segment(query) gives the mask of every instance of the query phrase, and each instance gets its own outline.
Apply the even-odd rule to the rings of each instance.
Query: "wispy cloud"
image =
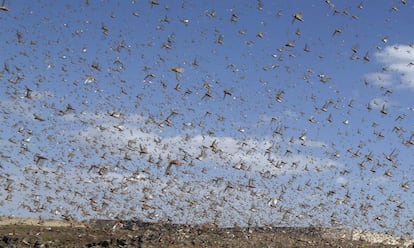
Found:
[[[369,106],[372,108],[377,109],[381,109],[384,105],[388,105],[389,104],[388,101],[382,98],[380,98],[376,97],[378,98],[374,98],[369,102]]]
[[[273,174],[296,173],[307,173],[317,170],[322,171],[341,166],[338,161],[307,154],[306,152],[298,154],[293,151],[300,149],[302,151],[318,149],[324,150],[327,146],[324,142],[313,140],[300,141],[298,140],[291,143],[282,139],[263,137],[259,140],[254,138],[236,138],[228,136],[211,136],[180,134],[165,137],[152,128],[145,130],[141,126],[129,125],[127,120],[123,126],[123,131],[116,130],[113,126],[116,122],[112,121],[103,115],[93,115],[96,123],[100,123],[99,116],[106,121],[104,127],[98,125],[80,131],[75,129],[72,134],[87,150],[91,146],[100,147],[104,144],[110,144],[111,149],[119,148],[132,156],[138,156],[138,150],[144,148],[147,156],[161,160],[163,165],[167,164],[169,160],[182,160],[188,164],[218,165],[224,170],[244,170],[252,173],[269,171]],[[124,119],[130,119],[127,115]],[[125,147],[129,144],[133,144],[129,147]]]
[[[377,72],[373,73],[370,73],[365,76],[365,79],[369,82],[375,85],[382,87],[387,87],[392,86],[395,82],[393,81],[395,81],[392,74],[390,72],[386,73],[382,72]]]
[[[399,88],[407,88],[414,91],[414,46],[397,44],[396,45],[385,47],[383,50],[376,53],[375,57],[377,61],[384,65],[382,72],[372,73],[366,75],[366,79],[370,82],[376,85],[386,87],[390,86],[395,85]]]

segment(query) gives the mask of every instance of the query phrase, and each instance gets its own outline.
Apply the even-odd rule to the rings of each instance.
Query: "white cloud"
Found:
[[[153,130],[148,132],[143,132],[139,127],[126,124],[124,126],[125,130],[121,132],[117,131],[109,124],[107,124],[108,128],[102,131],[98,128],[90,127],[80,132],[73,133],[74,137],[79,136],[78,140],[82,142],[86,149],[91,146],[99,147],[103,144],[109,144],[114,148],[118,148],[125,147],[129,141],[133,140],[135,149],[138,150],[140,146],[145,148],[150,156],[162,159],[163,164],[167,164],[169,159],[173,159],[184,160],[186,157],[186,163],[194,162],[206,165],[211,164],[226,170],[233,170],[238,164],[243,163],[243,168],[252,173],[269,171],[273,174],[292,173],[304,173],[311,172],[318,167],[318,170],[325,170],[335,167],[341,166],[338,162],[330,159],[304,154],[285,154],[287,147],[299,147],[303,152],[307,149],[323,149],[327,147],[325,143],[318,141],[307,140],[304,145],[300,142],[295,142],[292,144],[284,144],[282,140],[268,139],[264,138],[260,141],[256,139],[238,139],[231,137],[220,137],[196,135],[190,136],[185,134],[168,137],[164,137]],[[281,148],[274,148],[270,152],[266,150],[273,146],[276,141]],[[138,151],[132,152],[130,154],[138,154]]]
[[[384,64],[382,72],[378,73],[371,73],[366,76],[366,79],[376,85],[385,87],[395,85],[399,88],[408,88],[414,91],[414,47],[407,45],[396,44],[396,45],[387,47],[381,51],[375,54],[376,59],[381,63]]]
[[[336,181],[337,183],[341,185],[345,185],[348,184],[349,180],[346,178],[341,176],[337,178]]]
[[[371,83],[378,86],[383,87],[387,87],[392,85],[394,80],[392,74],[388,73],[381,73],[375,72],[377,73],[370,73],[365,76],[366,80]]]
[[[369,106],[372,108],[376,109],[380,109],[385,105],[389,105],[388,101],[382,98],[374,98],[369,102]]]
[[[387,64],[398,64],[395,62],[403,63],[406,65],[411,62],[413,62],[414,56],[414,48],[413,46],[397,44],[395,45],[386,47],[386,48],[376,54],[376,58],[381,62]]]
[[[378,184],[378,185],[385,184],[389,182],[390,182],[390,178],[385,176],[375,176],[373,177],[372,177],[368,179],[371,183]]]

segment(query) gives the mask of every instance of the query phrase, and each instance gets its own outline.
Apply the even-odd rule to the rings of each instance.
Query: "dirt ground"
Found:
[[[290,228],[286,227],[270,228],[219,228],[212,225],[180,225],[165,223],[147,223],[139,221],[120,221],[98,220],[79,223],[59,220],[46,220],[0,217],[0,247],[404,247],[396,245],[386,245],[379,243],[370,243],[366,241],[348,239],[347,236],[327,234],[327,229],[315,228]]]

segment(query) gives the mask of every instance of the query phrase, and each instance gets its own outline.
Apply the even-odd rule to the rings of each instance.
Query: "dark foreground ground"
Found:
[[[219,228],[212,225],[198,225],[194,226],[163,223],[148,223],[137,221],[110,221],[100,220],[78,223],[53,220],[21,219],[1,217],[0,222],[0,247],[413,247],[411,243],[390,244],[380,239],[370,239],[346,230],[337,230],[317,228],[291,228],[287,227],[267,228]]]

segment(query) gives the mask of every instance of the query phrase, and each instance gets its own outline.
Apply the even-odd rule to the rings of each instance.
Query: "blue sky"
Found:
[[[410,172],[413,165],[414,51],[409,25],[413,20],[413,3],[398,1],[334,1],[331,6],[324,1],[183,1],[165,2],[160,0],[158,5],[145,1],[5,1],[9,11],[0,13],[3,40],[0,100],[3,120],[0,133],[2,201],[1,214],[60,218],[62,214],[80,218],[140,217],[152,221],[169,219],[175,222],[215,222],[221,225],[323,225],[385,231],[413,237],[413,177]],[[167,166],[172,159],[182,162],[181,166]],[[293,18],[297,13],[304,21]]]

